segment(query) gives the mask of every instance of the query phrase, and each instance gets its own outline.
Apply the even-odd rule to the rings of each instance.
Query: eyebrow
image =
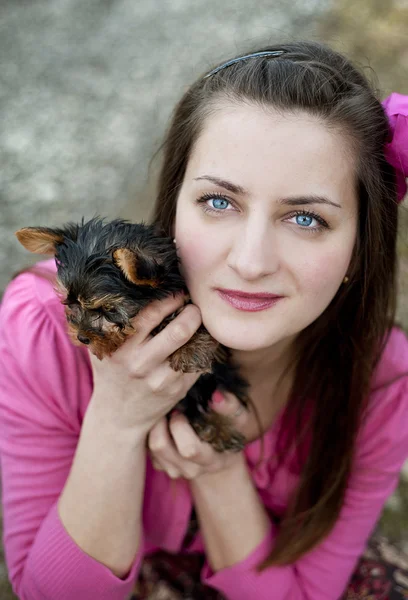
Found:
[[[327,204],[338,208],[342,208],[340,205],[330,200],[327,197],[313,194],[306,196],[295,196],[278,200],[278,205],[287,205],[292,206],[314,204]],[[238,185],[223,179],[214,176],[204,175],[193,179],[196,180],[207,180],[233,193],[243,195],[249,195],[249,192],[244,188]]]

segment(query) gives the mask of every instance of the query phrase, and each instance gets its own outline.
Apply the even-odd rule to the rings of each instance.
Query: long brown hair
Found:
[[[261,48],[255,51],[286,51],[277,58],[255,58],[238,62],[207,78],[200,76],[176,105],[164,142],[160,148],[162,162],[158,180],[158,191],[152,219],[170,235],[173,229],[177,199],[192,148],[212,111],[225,99],[234,102],[250,102],[261,107],[271,106],[280,111],[302,110],[317,116],[322,122],[346,135],[356,156],[355,174],[359,219],[356,243],[348,272],[349,282],[341,287],[325,311],[298,335],[293,386],[280,431],[278,447],[285,449],[282,434],[295,425],[291,439],[295,439],[299,462],[301,442],[308,434],[312,440],[302,465],[299,483],[282,520],[272,553],[257,569],[293,563],[323,540],[333,528],[342,507],[353,462],[357,436],[368,402],[373,373],[395,321],[396,303],[396,247],[398,219],[395,173],[384,157],[384,146],[388,133],[388,121],[376,92],[366,78],[341,54],[319,42],[299,41]]]

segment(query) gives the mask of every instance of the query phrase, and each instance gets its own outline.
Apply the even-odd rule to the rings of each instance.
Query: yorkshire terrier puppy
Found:
[[[30,252],[55,256],[57,271],[56,289],[65,307],[69,335],[75,344],[84,344],[100,359],[111,354],[123,344],[127,337],[135,333],[137,325],[133,320],[141,310],[154,300],[159,300],[181,291],[187,294],[186,303],[191,302],[185,282],[179,270],[179,261],[174,243],[155,226],[142,223],[134,224],[124,220],[106,221],[98,217],[79,224],[69,223],[62,228],[26,227],[16,232],[17,239]],[[178,403],[177,409],[185,415],[200,438],[208,442],[219,452],[227,450],[239,451],[244,447],[245,437],[235,430],[230,419],[211,411],[209,402],[215,389],[232,392],[246,409],[250,401],[247,395],[248,384],[239,374],[238,368],[232,361],[230,351],[212,338],[202,324],[189,341],[169,357],[170,365],[175,371],[203,373],[189,391],[186,397]],[[164,320],[151,334],[158,333],[181,311],[177,311]]]

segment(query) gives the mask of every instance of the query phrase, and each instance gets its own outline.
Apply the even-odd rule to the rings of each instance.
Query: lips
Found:
[[[279,295],[267,292],[263,292],[251,293],[243,291],[230,289],[217,288],[217,290],[227,295],[248,298],[270,299],[283,297]]]
[[[221,298],[236,309],[251,312],[263,310],[271,307],[276,304],[279,300],[283,298],[282,296],[278,296],[271,294],[267,295],[260,293],[248,295],[244,293],[235,291],[233,292],[228,290],[218,289],[217,292]]]

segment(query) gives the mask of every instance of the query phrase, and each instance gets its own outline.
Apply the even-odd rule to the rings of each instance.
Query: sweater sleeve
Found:
[[[251,597],[260,600],[268,600],[272,597],[276,600],[337,600],[343,593],[373,531],[387,499],[397,487],[401,470],[408,455],[408,378],[404,377],[381,391],[377,404],[361,429],[357,445],[356,457],[342,509],[335,525],[327,537],[315,548],[292,565],[270,567],[258,575],[253,568],[271,553],[277,533],[276,526],[272,523],[269,531],[260,545],[242,561],[214,573],[206,561],[200,574],[203,582],[221,592],[230,600],[246,600]]]
[[[78,441],[81,425],[80,403],[84,404],[84,394],[90,396],[92,385],[90,368],[85,353],[72,346],[65,332],[62,321],[55,316],[55,300],[42,297],[33,274],[26,273],[15,279],[6,290],[0,313],[0,447],[4,528],[3,538],[8,572],[14,591],[21,600],[88,600],[92,597],[101,600],[125,600],[133,587],[142,558],[142,548],[138,553],[126,579],[119,579],[106,567],[81,550],[63,527],[57,511],[57,502],[69,473]]]

